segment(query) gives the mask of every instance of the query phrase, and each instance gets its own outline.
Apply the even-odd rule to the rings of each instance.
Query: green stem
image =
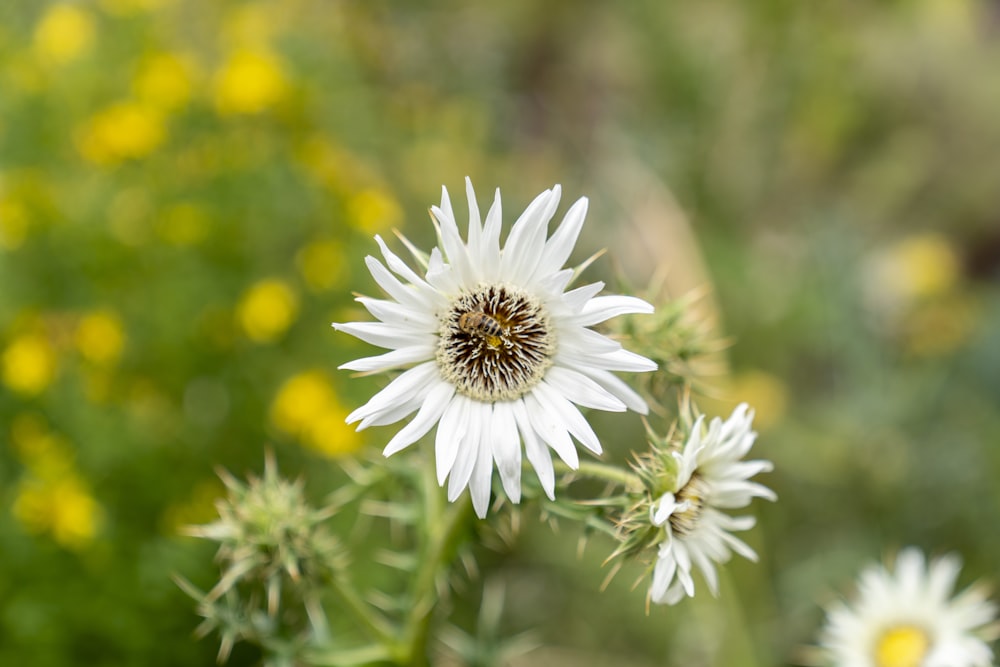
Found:
[[[370,630],[376,639],[384,645],[390,645],[395,643],[397,635],[394,627],[370,605],[364,601],[351,584],[345,577],[336,574],[330,578],[332,587],[345,603],[346,607],[361,624]]]
[[[411,597],[412,607],[406,619],[403,634],[405,642],[399,655],[399,665],[427,665],[426,651],[433,611],[438,600],[437,582],[440,573],[449,566],[461,529],[467,525],[471,505],[467,498],[455,503],[444,503],[437,484],[432,463],[424,466],[426,471],[422,479],[424,488],[426,515],[424,533],[427,537],[420,564],[415,574]]]
[[[619,485],[627,489],[642,488],[642,482],[638,476],[628,470],[611,465],[587,461],[580,462],[578,468],[574,470],[561,461],[556,461],[555,466],[556,470],[565,474],[573,474],[584,477],[606,481]]]

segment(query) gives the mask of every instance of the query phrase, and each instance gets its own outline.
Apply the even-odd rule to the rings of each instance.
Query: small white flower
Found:
[[[359,428],[395,423],[416,411],[417,415],[392,438],[383,452],[387,457],[414,443],[437,423],[435,451],[438,482],[448,481],[448,499],[454,501],[468,485],[477,515],[484,517],[489,501],[494,460],[508,498],[519,503],[522,448],[550,499],[554,494],[554,473],[549,447],[572,468],[578,467],[578,455],[571,436],[597,455],[602,445],[576,406],[612,411],[648,411],[643,399],[610,371],[652,371],[656,364],[589,328],[622,313],[652,313],[652,306],[636,297],[597,295],[605,285],[600,282],[565,291],[576,272],[563,268],[581,230],[587,208],[585,197],[575,202],[550,238],[546,231],[560,200],[560,186],[541,193],[515,222],[501,250],[501,205],[499,189],[483,225],[471,183],[466,179],[470,221],[466,240],[461,238],[446,188],[440,206],[431,208],[440,244],[427,257],[406,243],[424,271],[420,276],[376,237],[387,267],[370,255],[365,260],[373,276],[390,299],[358,298],[378,322],[333,324],[338,329],[391,352],[346,363],[340,367],[368,373],[410,367],[347,419],[349,423],[360,421]]]
[[[956,597],[950,597],[960,569],[960,561],[954,554],[938,559],[926,566],[924,556],[917,548],[909,547],[898,554],[894,573],[879,565],[869,567],[860,575],[857,596],[851,607],[839,601],[829,608],[821,639],[829,664],[838,667],[987,667],[992,664],[992,652],[984,640],[984,630],[996,617],[996,606],[987,600],[983,590],[976,588],[967,589]]]
[[[675,604],[685,596],[694,596],[694,584],[691,573],[694,566],[699,568],[713,595],[718,595],[718,579],[714,563],[725,563],[734,551],[756,562],[756,552],[730,532],[750,530],[756,523],[753,516],[732,517],[721,511],[745,507],[757,496],[775,501],[776,496],[769,488],[748,480],[758,473],[772,470],[769,461],[741,461],[753,445],[756,434],[751,428],[753,413],[746,404],[740,404],[726,422],[716,417],[705,431],[703,416],[698,418],[682,451],[672,453],[678,466],[674,491],[663,494],[650,508],[650,518],[653,524],[664,528],[667,536],[660,545],[649,596],[656,603]]]

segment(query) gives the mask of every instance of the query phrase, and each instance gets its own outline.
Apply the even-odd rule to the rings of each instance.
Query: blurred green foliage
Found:
[[[780,494],[749,538],[763,562],[731,564],[720,602],[704,598],[647,615],[625,572],[599,594],[605,548],[595,537],[579,557],[573,531],[552,532],[526,511],[519,543],[483,552],[481,566],[506,585],[504,622],[512,635],[529,629],[542,646],[515,664],[770,665],[791,662],[814,637],[824,600],[845,587],[861,564],[908,543],[964,555],[967,579],[996,574],[1000,496],[993,479],[1000,468],[1000,168],[1000,9],[995,2],[964,0],[816,3],[763,0],[508,3],[132,0],[11,2],[0,12],[0,665],[211,665],[217,647],[189,636],[197,620],[172,571],[209,586],[215,574],[208,546],[177,535],[178,526],[212,519],[212,501],[223,492],[212,467],[260,470],[269,443],[286,472],[305,471],[310,492],[321,497],[342,479],[334,459],[386,441],[384,429],[354,436],[342,418],[381,382],[350,379],[335,366],[361,354],[362,345],[329,330],[328,322],[360,318],[350,292],[376,290],[362,266],[374,233],[400,228],[426,249],[432,235],[421,210],[468,173],[483,192],[501,184],[509,214],[553,182],[594,203],[580,253],[605,245],[640,285],[661,267],[675,290],[705,281],[697,258],[703,257],[731,347],[727,371],[705,378],[720,413],[742,399],[758,407],[759,454],[776,462],[767,483]],[[455,617],[478,610],[480,583],[472,582]],[[598,433],[622,432],[624,418],[601,416]],[[625,459],[631,445],[608,438],[609,456]],[[233,664],[253,664],[254,652],[238,645]],[[596,267],[615,282],[615,261]]]

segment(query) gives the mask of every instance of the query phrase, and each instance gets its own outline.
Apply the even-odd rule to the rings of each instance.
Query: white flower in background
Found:
[[[746,404],[740,404],[725,423],[716,416],[705,429],[703,416],[698,418],[681,451],[672,453],[677,465],[676,481],[673,491],[664,494],[649,507],[652,524],[665,528],[666,538],[660,544],[649,596],[656,603],[674,604],[686,596],[694,596],[693,567],[698,566],[713,595],[718,595],[718,579],[714,564],[727,562],[734,551],[756,562],[756,554],[750,547],[730,533],[748,530],[756,524],[753,516],[732,517],[722,511],[745,507],[757,496],[775,501],[776,496],[768,487],[749,481],[755,474],[772,470],[770,461],[741,461],[752,447],[757,434],[751,429],[753,414]]]
[[[554,494],[554,473],[549,447],[571,468],[578,467],[578,455],[571,436],[596,455],[602,451],[599,441],[577,406],[612,411],[648,411],[643,399],[610,371],[652,371],[656,364],[589,328],[619,314],[653,312],[652,306],[634,296],[597,296],[604,285],[599,282],[565,291],[576,272],[563,268],[581,230],[588,205],[585,197],[575,202],[550,238],[546,231],[560,200],[560,186],[541,193],[515,222],[501,250],[501,205],[499,189],[483,225],[471,183],[466,179],[470,221],[466,241],[461,238],[446,188],[440,206],[430,209],[440,242],[428,257],[410,247],[424,274],[411,269],[376,236],[388,269],[371,255],[365,259],[370,271],[389,299],[358,298],[378,321],[334,324],[336,328],[391,352],[346,363],[341,368],[369,373],[410,367],[347,419],[350,424],[360,420],[359,429],[393,423],[417,413],[385,446],[386,457],[412,444],[437,424],[435,451],[438,482],[448,481],[448,499],[454,501],[468,485],[476,513],[483,518],[489,503],[494,460],[508,498],[519,503],[522,448],[550,499]]]
[[[857,596],[851,607],[840,601],[829,608],[821,640],[830,664],[836,667],[987,667],[993,664],[992,652],[984,640],[997,611],[996,606],[987,600],[984,591],[978,588],[967,589],[956,597],[950,597],[960,569],[959,559],[953,555],[934,560],[927,567],[923,553],[911,546],[898,554],[894,573],[879,565],[869,567],[860,576]]]

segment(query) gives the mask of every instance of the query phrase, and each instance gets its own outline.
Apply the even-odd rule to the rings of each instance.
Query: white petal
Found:
[[[530,392],[522,397],[525,406],[532,426],[541,439],[556,452],[559,457],[572,469],[578,468],[579,464],[578,454],[571,440],[566,427],[561,421],[557,420],[555,415],[544,408],[540,403],[534,392]]]
[[[413,443],[428,432],[440,418],[448,406],[455,391],[454,386],[446,382],[441,382],[429,392],[416,416],[390,440],[383,451],[383,455],[388,457]]]
[[[422,403],[423,396],[422,395],[394,404],[368,415],[361,420],[356,429],[357,431],[361,431],[371,426],[380,426],[394,423],[416,411]]]
[[[602,410],[620,412],[627,409],[624,403],[585,375],[561,366],[554,366],[545,374],[545,381],[569,400],[581,406]]]
[[[423,331],[429,333],[435,332],[438,326],[437,318],[425,309],[420,309],[401,304],[395,301],[365,297],[357,297],[356,301],[360,303],[375,317],[380,321],[398,326],[409,331]]]
[[[644,415],[648,413],[648,407],[643,398],[623,381],[606,370],[583,367],[581,371],[590,377],[605,389],[622,400],[629,409]]]
[[[543,380],[532,389],[531,393],[546,409],[553,412],[562,425],[588,449],[596,454],[600,454],[602,450],[599,440],[589,424],[576,407],[550,386]]]
[[[445,480],[455,464],[460,446],[467,430],[467,400],[464,396],[456,395],[451,401],[442,416],[437,429],[435,444],[435,459],[437,478],[439,485],[443,486]]]
[[[479,454],[479,444],[484,423],[486,419],[483,413],[488,413],[490,406],[477,401],[469,400],[466,407],[466,432],[460,443],[455,463],[448,478],[448,500],[454,502],[468,484]],[[492,466],[492,458],[487,454]]]
[[[493,458],[496,462],[504,489],[509,499],[515,503],[519,503],[521,495],[521,450],[517,426],[515,419],[513,405],[508,402],[496,402],[493,407],[492,442]]]
[[[584,197],[576,201],[564,217],[563,221],[548,241],[538,266],[537,275],[545,275],[558,271],[565,263],[569,257],[574,247],[582,227],[588,209],[588,200]]]
[[[624,349],[620,349],[607,352],[590,352],[582,349],[579,343],[562,344],[554,357],[558,364],[584,371],[590,369],[611,370],[629,372],[649,372],[657,369],[656,363],[644,357]]]
[[[378,347],[395,349],[415,345],[425,344],[429,341],[428,334],[417,331],[408,331],[395,325],[378,322],[354,322],[350,323],[332,323],[335,329],[349,334]]]
[[[539,439],[531,423],[526,408],[522,399],[517,399],[512,403],[513,411],[525,448],[525,453],[536,473],[544,491],[550,500],[554,500],[554,471],[549,451]]]
[[[441,382],[436,362],[429,361],[404,372],[371,398],[365,405],[358,408],[347,417],[347,423],[351,423],[375,413],[391,408],[405,397],[422,396],[431,390],[435,384]]]
[[[574,323],[580,326],[590,326],[600,323],[617,316],[634,313],[650,314],[654,312],[654,307],[645,301],[636,297],[616,295],[609,295],[590,299],[583,307],[580,316],[574,319]]]
[[[467,248],[478,248],[481,241],[482,231],[481,216],[472,183],[470,178],[466,176],[466,191],[469,210],[469,228],[467,238]]]
[[[418,308],[428,308],[432,305],[425,295],[419,292],[416,288],[404,284],[374,257],[368,255],[365,259],[366,265],[376,282],[384,292],[399,302],[408,305]]]
[[[526,279],[535,268],[544,248],[547,225],[558,204],[561,190],[557,185],[553,190],[546,190],[535,198],[514,224],[506,241],[501,258],[501,275],[515,284],[524,284]]]
[[[434,359],[435,353],[435,345],[415,345],[400,348],[384,354],[359,359],[340,365],[339,369],[367,372],[383,371],[418,362]]]
[[[563,298],[563,302],[567,310],[574,315],[580,314],[583,310],[588,302],[594,299],[599,292],[604,288],[605,284],[600,281],[589,284],[574,289],[564,294]]]
[[[432,288],[397,256],[388,247],[383,240],[380,235],[376,235],[375,239],[381,250],[384,258],[388,266],[391,270],[407,280],[414,286],[425,290],[433,292]]]
[[[499,240],[501,228],[502,207],[499,187],[496,191],[494,202],[487,215],[482,238],[478,249],[479,260],[477,268],[480,279],[493,281],[498,278],[500,263],[500,257]],[[475,254],[477,249],[470,247],[470,253]]]
[[[469,488],[474,510],[479,518],[484,518],[488,508],[491,492],[493,464],[493,458],[491,454],[491,442],[494,437],[493,411],[489,405],[485,405],[485,410],[481,412],[486,418],[481,430],[476,461],[469,483]]]

